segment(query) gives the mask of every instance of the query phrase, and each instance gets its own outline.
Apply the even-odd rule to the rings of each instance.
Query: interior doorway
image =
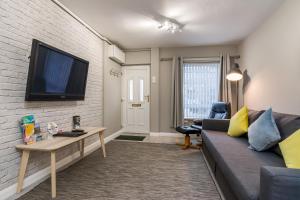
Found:
[[[127,66],[122,68],[122,74],[123,72],[122,81],[122,122],[123,130],[127,132],[140,133],[150,133],[150,66],[144,65],[142,66]]]

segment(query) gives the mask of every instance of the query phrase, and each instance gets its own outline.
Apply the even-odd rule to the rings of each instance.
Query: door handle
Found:
[[[144,96],[147,100],[147,102],[150,102],[150,95],[146,95],[148,96]]]

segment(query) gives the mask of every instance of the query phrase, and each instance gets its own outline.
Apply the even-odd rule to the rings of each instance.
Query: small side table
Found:
[[[88,132],[82,136],[76,137],[56,137],[52,139],[45,140],[32,144],[28,145],[22,144],[16,146],[17,149],[22,151],[22,155],[19,172],[17,189],[17,193],[21,192],[23,185],[25,175],[29,157],[31,151],[35,151],[50,152],[51,156],[51,188],[52,198],[56,198],[56,152],[57,150],[74,143],[79,143],[80,147],[80,155],[82,159],[84,155],[84,139],[93,135],[98,134],[100,139],[101,147],[103,152],[103,156],[106,157],[106,153],[104,141],[104,132],[105,128],[90,127],[83,129]]]

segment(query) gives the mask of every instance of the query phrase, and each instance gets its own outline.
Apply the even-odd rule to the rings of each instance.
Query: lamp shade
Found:
[[[235,65],[233,68],[231,68],[230,72],[226,75],[226,79],[228,79],[230,81],[238,81],[242,79],[243,77],[243,75],[240,69],[239,70],[239,66],[236,62]]]

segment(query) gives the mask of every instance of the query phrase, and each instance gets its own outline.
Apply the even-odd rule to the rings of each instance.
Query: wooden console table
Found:
[[[100,139],[101,147],[103,151],[103,156],[106,157],[106,154],[104,140],[104,132],[105,128],[88,127],[83,129],[88,132],[82,136],[76,137],[55,137],[52,139],[45,140],[32,144],[28,145],[22,144],[16,146],[17,149],[22,151],[22,155],[19,172],[18,182],[17,189],[17,193],[21,192],[23,185],[26,170],[30,153],[32,151],[36,151],[51,152],[51,186],[52,198],[56,198],[56,152],[57,150],[72,144],[78,142],[80,147],[80,153],[81,159],[84,155],[84,139],[93,135],[98,134]]]

